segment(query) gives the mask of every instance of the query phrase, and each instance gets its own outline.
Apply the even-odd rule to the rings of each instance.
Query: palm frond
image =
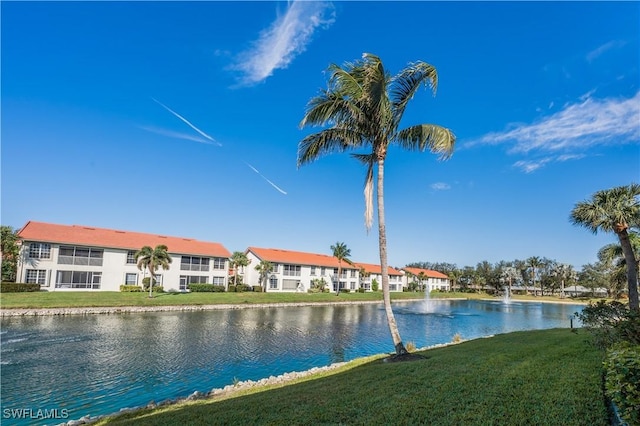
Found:
[[[430,86],[434,95],[436,94],[438,82],[438,77],[436,69],[431,65],[421,61],[411,64],[405,68],[391,80],[391,96],[394,115],[399,121],[403,115],[407,105],[421,86]]]
[[[448,129],[437,125],[425,124],[421,124],[406,128],[398,132],[396,139],[398,144],[405,149],[423,151],[428,149],[433,153],[439,154],[439,159],[447,159],[452,155],[454,148],[456,139],[454,134]]]
[[[298,167],[315,160],[321,156],[332,153],[341,152],[362,146],[363,142],[363,136],[356,130],[349,128],[340,128],[332,127],[307,136],[299,143],[297,163]]]

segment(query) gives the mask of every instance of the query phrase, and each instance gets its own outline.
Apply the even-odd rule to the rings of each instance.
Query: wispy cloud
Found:
[[[285,69],[297,55],[303,52],[311,41],[314,33],[317,29],[328,28],[335,20],[335,12],[332,3],[312,1],[294,1],[287,9],[285,14],[277,18],[270,27],[261,32],[251,48],[238,54],[231,69],[241,72],[240,84],[248,86],[261,82],[273,74],[275,69]]]
[[[245,162],[246,165],[261,177],[273,187],[281,193],[287,196],[287,192],[282,189],[263,175],[254,167],[248,163]]]
[[[610,50],[622,47],[627,43],[619,40],[615,40],[606,43],[591,51],[586,55],[586,59],[588,62],[592,62],[599,57],[604,53]]]
[[[437,191],[448,190],[452,187],[448,184],[443,182],[437,182],[430,185],[430,188]]]
[[[536,159],[528,160],[524,160],[516,161],[513,165],[513,167],[517,168],[528,174],[533,172],[543,167],[549,163],[570,161],[571,160],[578,160],[587,156],[583,154],[562,154],[564,155],[550,156]]]
[[[164,108],[182,121],[186,124],[205,138],[214,144],[220,146],[222,145],[206,133],[198,128],[190,122],[185,118],[162,103],[154,98],[150,98],[155,102]]]
[[[205,144],[214,145],[219,145],[218,143],[196,136],[191,135],[170,130],[160,128],[152,126],[137,126],[140,128],[147,131],[168,137],[187,140]]]
[[[487,134],[477,139],[468,142],[466,146],[483,145],[494,145],[503,144],[510,145],[509,154],[528,153],[532,151],[543,152],[555,152],[562,151],[572,153],[573,149],[581,152],[590,147],[600,145],[609,145],[631,143],[640,143],[640,128],[638,121],[640,114],[640,91],[631,98],[616,98],[596,99],[592,97],[592,93],[587,94],[577,103],[567,105],[561,110],[532,124],[515,124],[509,125],[507,130]]]

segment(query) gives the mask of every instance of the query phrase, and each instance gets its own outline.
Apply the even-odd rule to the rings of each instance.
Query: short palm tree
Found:
[[[139,270],[148,269],[150,274],[149,289],[149,298],[154,297],[152,292],[155,272],[159,266],[164,270],[168,269],[172,259],[167,251],[168,249],[166,245],[157,245],[154,249],[149,246],[144,246],[134,254],[137,264]]]
[[[259,279],[265,293],[267,290],[267,278],[269,273],[272,270],[273,266],[271,262],[265,260],[261,260],[259,264],[255,266],[255,270],[259,272]]]
[[[437,73],[434,67],[422,61],[410,64],[393,77],[387,73],[380,58],[372,54],[365,53],[361,60],[341,66],[330,65],[328,88],[310,100],[300,126],[329,126],[306,137],[299,143],[298,156],[298,167],[313,161],[325,154],[364,149],[364,153],[352,154],[367,166],[365,185],[365,225],[368,231],[373,224],[373,186],[374,166],[377,166],[377,204],[379,247],[384,307],[397,356],[407,353],[401,339],[391,306],[389,285],[386,229],[384,205],[384,165],[389,147],[392,143],[407,150],[420,151],[427,150],[439,154],[441,158],[448,158],[453,152],[455,137],[449,129],[430,124],[421,124],[399,129],[400,123],[408,103],[422,86],[430,86],[435,94],[437,87]]]
[[[595,234],[599,231],[614,232],[618,237],[626,265],[629,300],[629,305],[632,310],[640,311],[640,306],[638,296],[638,258],[633,249],[629,234],[630,228],[640,226],[640,185],[634,183],[627,186],[621,186],[599,191],[593,194],[590,200],[577,203],[571,213],[570,219],[573,224],[582,226],[590,230]]]
[[[234,271],[234,286],[237,286],[237,282],[238,270],[239,267],[245,267],[249,265],[250,261],[247,256],[245,252],[235,251],[230,258],[230,264]]]
[[[351,255],[351,251],[347,247],[345,243],[341,242],[337,242],[335,245],[331,245],[331,249],[334,257],[338,258],[338,271],[336,285],[336,296],[338,296],[340,292],[339,286],[342,269],[342,263],[343,261],[353,266],[353,262],[349,258]]]

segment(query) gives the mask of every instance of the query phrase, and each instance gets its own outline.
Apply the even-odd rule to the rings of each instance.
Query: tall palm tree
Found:
[[[137,262],[137,266],[139,270],[148,269],[150,274],[149,289],[149,298],[153,297],[152,292],[155,272],[159,266],[164,270],[168,269],[172,259],[167,251],[168,249],[166,245],[158,245],[153,249],[149,246],[144,246],[134,254]]]
[[[235,251],[230,258],[230,264],[234,271],[234,286],[237,286],[237,282],[238,268],[241,267],[245,267],[249,265],[250,261],[247,256],[245,252]]]
[[[505,267],[504,267],[501,273],[501,278],[508,283],[508,295],[511,296],[512,294],[512,285],[513,281],[517,279],[519,275],[519,272],[515,267],[511,266],[507,266]]]
[[[269,273],[272,270],[273,266],[271,262],[265,260],[261,260],[259,264],[255,266],[255,270],[259,272],[259,279],[265,293],[267,290],[267,278]]]
[[[384,203],[384,164],[390,143],[405,149],[438,153],[442,159],[448,158],[453,152],[455,137],[450,130],[436,125],[422,124],[398,129],[408,103],[422,86],[430,86],[435,96],[437,85],[437,73],[434,67],[422,61],[410,64],[394,76],[388,75],[379,57],[365,52],[361,60],[346,64],[342,67],[332,64],[328,69],[330,76],[327,89],[310,100],[300,126],[330,126],[306,137],[299,143],[298,156],[298,167],[311,162],[326,154],[351,150],[366,149],[364,153],[352,154],[367,166],[365,185],[365,226],[369,231],[373,222],[373,186],[374,166],[377,166],[377,205],[379,246],[384,306],[391,335],[397,356],[407,353],[401,339],[392,309],[390,299],[387,252],[387,242]]]
[[[420,285],[420,290],[425,289],[426,293],[430,291],[425,282],[427,279],[428,278],[424,271],[420,271],[417,277],[419,281]]]
[[[570,219],[573,224],[585,227],[595,234],[599,231],[614,232],[618,238],[624,255],[626,266],[629,297],[629,305],[632,310],[640,311],[640,305],[638,295],[638,258],[634,251],[629,235],[630,228],[640,226],[640,184],[633,183],[627,186],[621,186],[599,191],[593,194],[590,200],[577,203],[571,213]]]
[[[336,242],[336,244],[330,247],[333,253],[333,256],[338,259],[338,275],[336,285],[336,296],[338,296],[340,291],[339,286],[342,268],[342,263],[343,261],[353,266],[353,262],[349,258],[351,255],[351,251],[347,247],[345,243],[341,242]]]

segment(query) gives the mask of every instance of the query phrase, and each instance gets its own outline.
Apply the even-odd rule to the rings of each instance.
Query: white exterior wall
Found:
[[[280,263],[270,262],[277,267],[274,271],[268,274],[266,286],[268,292],[296,292],[294,291],[306,292],[311,288],[313,279],[324,279],[328,288],[333,289],[332,283],[334,279],[334,267],[329,267],[315,266],[315,272],[311,273],[315,265],[300,265],[300,275],[293,276],[284,274],[284,265],[298,265],[294,263]],[[265,284],[260,282],[260,274],[254,269],[261,261],[253,252],[249,251],[246,256],[251,262],[247,268],[245,268],[244,281],[247,285],[256,286]],[[343,277],[339,280],[350,290],[353,283],[353,292],[358,288],[359,278],[359,272],[355,269],[354,277],[351,277],[351,270],[342,268]],[[293,280],[297,282],[294,288],[284,288],[284,280]],[[276,285],[275,289],[272,286],[274,281]]]
[[[378,291],[382,291],[382,275],[378,273],[371,273],[370,275],[362,280],[362,286],[366,288],[368,291],[372,291],[372,283],[375,278],[378,284]],[[405,285],[404,281],[403,276],[397,275],[389,275],[389,281],[390,291],[398,292],[402,292]]]
[[[98,247],[88,247],[103,250],[102,266],[66,264],[59,264],[60,244],[51,243],[51,254],[49,259],[29,259],[29,253],[30,241],[25,241],[21,247],[20,264],[17,278],[17,282],[26,282],[27,269],[47,270],[45,284],[40,286],[43,290],[54,291],[120,291],[120,285],[125,284],[126,273],[136,273],[136,284],[142,286],[142,280],[149,275],[148,270],[139,271],[136,264],[127,264],[127,257],[128,249],[117,249]],[[180,267],[181,263],[181,254],[170,253],[172,260],[169,269],[165,270],[160,268],[156,271],[156,275],[162,275],[161,283],[165,291],[180,291],[180,275],[191,275],[206,276],[209,284],[213,283],[213,276],[223,277],[225,287],[228,280],[228,260],[225,261],[223,270],[213,269],[213,258],[210,258],[209,271],[182,271]],[[55,288],[58,271],[101,272],[100,289],[84,288]],[[63,244],[63,246],[86,248],[86,246],[75,246],[71,244]]]

